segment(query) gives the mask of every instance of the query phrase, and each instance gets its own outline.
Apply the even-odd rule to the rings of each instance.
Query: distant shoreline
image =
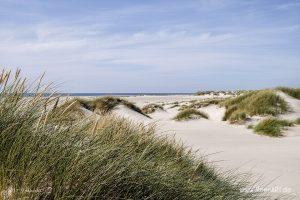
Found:
[[[180,95],[195,95],[195,93],[58,93],[55,95],[66,96],[163,96]],[[32,93],[27,93],[23,95],[26,96],[34,96],[34,94]],[[44,96],[48,96],[52,94],[50,93],[45,93]]]

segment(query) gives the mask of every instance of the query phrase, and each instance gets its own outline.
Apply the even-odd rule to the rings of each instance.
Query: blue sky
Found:
[[[54,81],[57,85],[57,89],[64,92],[193,92],[198,90],[241,89],[251,89],[273,87],[280,85],[293,86],[300,86],[300,0],[164,0],[157,1],[153,0],[123,0],[73,1],[0,0],[0,67],[8,69],[22,68],[23,75],[34,78],[46,70],[46,81]]]

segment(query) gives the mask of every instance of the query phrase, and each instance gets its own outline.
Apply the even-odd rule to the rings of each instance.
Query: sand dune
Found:
[[[147,96],[127,97],[123,98],[130,101],[141,107],[149,103],[159,103],[163,105],[165,110],[158,110],[153,113],[149,114],[149,118],[121,104],[112,110],[114,114],[121,117],[127,118],[136,123],[150,124],[155,123],[157,126],[157,134],[173,136],[178,140],[198,151],[199,156],[207,156],[208,160],[225,172],[232,169],[236,173],[248,173],[253,175],[253,180],[259,180],[261,187],[255,189],[262,190],[270,190],[273,196],[288,195],[300,200],[300,125],[290,127],[285,133],[285,137],[279,138],[273,138],[256,134],[251,129],[247,129],[245,125],[235,125],[222,121],[225,109],[216,105],[211,105],[198,109],[208,114],[209,119],[201,119],[178,122],[172,119],[178,112],[179,107],[171,107],[175,101],[180,105],[188,104],[190,100],[201,100],[216,97],[211,95],[197,96],[183,96],[178,95],[174,96]],[[300,116],[300,101],[289,96],[281,92],[277,93],[284,98],[289,105],[292,111],[286,114],[279,116],[284,119],[294,120]],[[85,109],[86,116],[90,116],[94,113]]]
[[[292,111],[291,112],[286,114],[280,115],[281,118],[291,120],[295,120],[295,119],[300,117],[300,100],[299,100],[288,95],[280,91],[276,93],[283,98],[288,104]]]
[[[255,177],[260,179],[260,184],[267,190],[271,190],[272,196],[285,195],[287,194],[300,200],[300,126],[291,127],[285,134],[287,136],[280,138],[273,138],[254,134],[252,130],[248,129],[242,125],[231,125],[221,120],[225,110],[217,106],[213,105],[199,109],[209,114],[210,120],[204,119],[194,120],[179,122],[172,120],[178,111],[178,107],[168,109],[169,105],[165,105],[166,111],[158,111],[151,114],[152,120],[127,108],[120,107],[114,111],[116,114],[145,124],[153,122],[157,123],[157,133],[165,135],[175,135],[175,138],[182,141],[186,145],[192,147],[194,150],[199,149],[199,156],[209,155],[207,158],[224,171],[236,168],[235,172],[244,173],[251,173]],[[141,106],[150,103],[156,103],[161,102],[170,103],[176,101],[182,102],[197,99],[203,99],[203,96],[144,96],[140,97],[130,97],[125,98]],[[294,112],[281,116],[288,119],[294,119],[299,116],[299,100],[296,100],[284,94],[280,94],[290,105],[293,108]]]
[[[114,114],[120,117],[128,118],[129,119],[134,122],[139,123],[147,123],[151,122],[151,119],[127,107],[123,105],[118,105],[113,111]]]

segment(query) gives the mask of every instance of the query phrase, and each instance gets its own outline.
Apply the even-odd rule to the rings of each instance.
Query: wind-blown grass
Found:
[[[63,103],[60,105],[58,105],[60,100],[58,97],[55,101],[55,102],[51,107],[51,109],[47,117],[54,121],[55,121],[58,123],[62,122],[65,123],[73,123],[77,121],[79,119],[81,119],[85,117],[85,114],[82,108],[82,104],[77,99],[67,100]]]
[[[261,134],[274,137],[278,137],[283,136],[282,133],[282,131],[288,127],[293,126],[293,123],[286,120],[282,120],[274,118],[266,118],[260,122],[254,127],[254,131],[260,134]]]
[[[294,123],[300,125],[300,118],[297,118]]]
[[[281,87],[277,87],[276,89],[281,91],[295,98],[300,99],[300,88],[295,88]]]
[[[60,109],[56,106],[48,106],[57,101],[51,97],[43,97],[38,85],[35,95],[31,98],[24,98],[24,82],[17,76],[9,82],[9,75],[2,74],[0,78],[0,189],[0,198],[15,199],[45,199],[49,200],[60,199],[181,199],[258,199],[257,194],[247,192],[245,183],[237,179],[218,172],[202,160],[197,159],[195,155],[173,141],[155,136],[153,127],[147,127],[131,123],[123,119],[119,119],[109,115],[103,116],[99,121],[91,121],[78,115],[73,119],[73,123],[65,123],[64,119],[69,117],[74,109]]]
[[[155,111],[160,110],[164,110],[163,106],[162,106],[158,104],[151,103],[151,104],[146,105],[141,109],[143,113],[148,114],[154,113]]]
[[[209,118],[207,114],[201,111],[199,111],[195,109],[188,108],[188,109],[183,110],[178,113],[174,118],[174,120],[180,121],[184,120],[195,119],[203,118],[207,119]]]
[[[243,121],[247,116],[260,115],[268,115],[275,116],[287,112],[289,109],[287,103],[279,96],[272,90],[261,90],[249,92],[234,98],[225,101],[220,104],[226,106],[226,111],[223,118],[224,121],[229,120],[230,122],[234,122]]]
[[[68,105],[73,104],[75,100],[76,102],[76,106],[79,104],[83,107],[93,112],[103,115],[111,113],[117,106],[122,105],[126,106],[127,107],[132,110],[133,110],[147,117],[149,117],[149,116],[145,114],[142,110],[133,103],[123,99],[116,97],[108,96],[104,96],[106,97],[102,97],[91,99],[89,99],[77,98],[67,102],[65,103]]]
[[[187,107],[197,109],[204,107],[206,107],[210,105],[217,105],[224,101],[224,99],[218,98],[220,99],[213,98],[211,99],[206,99],[201,101],[197,101],[191,102],[191,104]]]

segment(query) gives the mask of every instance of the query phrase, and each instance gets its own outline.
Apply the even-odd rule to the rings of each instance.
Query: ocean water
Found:
[[[195,93],[59,93],[56,95],[65,96],[161,96],[178,95],[192,95]],[[26,96],[34,96],[34,94],[32,93],[27,93],[23,95]],[[49,93],[45,93],[44,96],[48,96],[50,95]]]
[[[69,94],[64,94],[62,95],[75,96],[161,96],[178,95],[185,95],[194,94],[192,93],[71,93]]]

